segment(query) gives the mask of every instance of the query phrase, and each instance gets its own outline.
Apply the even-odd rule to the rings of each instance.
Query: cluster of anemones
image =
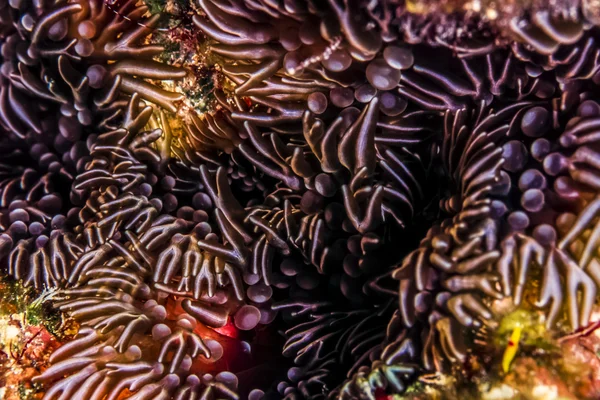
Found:
[[[57,288],[53,303],[84,326],[77,338],[53,355],[53,365],[36,379],[48,386],[47,398],[141,399],[248,398],[371,398],[401,393],[419,373],[445,371],[464,362],[472,346],[470,333],[485,337],[493,329],[496,316],[535,298],[551,331],[567,320],[572,331],[588,325],[600,278],[598,214],[600,105],[596,102],[600,52],[595,43],[596,28],[587,8],[566,7],[553,13],[537,7],[496,25],[477,16],[412,15],[396,2],[342,1],[199,0],[193,23],[202,33],[225,81],[214,89],[214,105],[205,115],[188,112],[175,135],[163,111],[176,112],[183,95],[167,91],[158,81],[183,78],[185,71],[154,60],[163,50],[145,40],[159,17],[146,17],[147,8],[131,0],[107,3],[87,0],[38,4],[23,0],[0,6],[1,72],[0,123],[6,132],[0,148],[6,159],[0,166],[0,252],[12,276],[38,288]],[[248,365],[265,363],[265,356],[246,356],[275,330],[285,330],[282,354],[293,360],[286,373],[270,372],[271,385],[257,385]]]

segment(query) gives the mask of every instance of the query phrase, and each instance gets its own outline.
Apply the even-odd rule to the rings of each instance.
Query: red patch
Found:
[[[378,388],[375,392],[375,399],[378,400],[389,400],[390,398],[386,393],[384,389]]]
[[[231,319],[232,318],[229,318],[227,324],[222,327],[218,328],[214,328],[212,329],[222,335],[235,339],[238,338],[239,334],[238,330],[234,325]]]

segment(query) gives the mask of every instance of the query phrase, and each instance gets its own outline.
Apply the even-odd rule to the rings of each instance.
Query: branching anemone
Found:
[[[59,134],[52,144],[52,137],[45,137],[35,134],[28,134],[23,141],[14,141],[6,137],[2,139],[0,146],[2,157],[2,171],[0,181],[0,207],[2,239],[2,257],[7,256],[9,273],[18,279],[22,279],[25,286],[32,285],[39,289],[58,285],[60,281],[65,279],[65,272],[55,259],[49,266],[47,249],[65,246],[68,254],[72,248],[72,237],[64,231],[69,198],[68,189],[78,171],[77,164],[81,167],[88,153],[86,143],[81,140],[70,142]],[[51,151],[54,147],[64,151],[63,157],[59,157],[56,151]],[[50,140],[49,147],[43,142]]]
[[[254,216],[256,210],[286,231],[279,237],[272,231],[267,242],[282,250],[281,275],[305,274],[287,259],[297,249],[322,275],[336,277],[335,267],[326,268],[326,256],[344,265],[340,288],[351,302],[357,302],[381,276],[368,280],[369,249],[380,255],[386,240],[397,244],[399,231],[386,239],[375,232],[380,221],[388,231],[395,222],[401,231],[412,222],[416,194],[423,191],[409,184],[419,176],[436,176],[452,193],[440,192],[440,211],[445,217],[430,230],[416,251],[409,254],[392,275],[400,281],[400,309],[390,317],[386,340],[357,352],[359,361],[348,369],[353,378],[334,392],[345,398],[373,398],[377,391],[399,394],[418,371],[441,371],[465,360],[468,348],[464,338],[468,329],[479,331],[494,329],[491,303],[509,296],[518,307],[530,272],[537,267],[544,276],[537,305],[548,308],[547,325],[551,329],[566,303],[572,330],[587,324],[596,292],[593,271],[587,271],[554,246],[559,237],[552,222],[561,206],[545,185],[561,190],[565,179],[549,180],[542,147],[569,124],[564,119],[580,100],[574,99],[578,86],[559,87],[558,82],[569,82],[574,78],[591,78],[598,67],[593,51],[581,53],[582,61],[572,60],[570,73],[547,64],[531,64],[515,46],[513,55],[500,45],[459,48],[462,60],[444,61],[446,69],[431,66],[432,53],[427,48],[385,43],[390,30],[367,22],[362,29],[345,19],[354,5],[333,1],[321,5],[226,2],[200,4],[208,19],[195,18],[196,24],[215,42],[211,49],[226,59],[222,71],[236,85],[229,101],[221,100],[222,112],[193,125],[190,137],[230,153],[239,152],[262,172],[282,183],[264,206],[246,208]],[[347,341],[355,321],[333,333],[325,327],[336,312],[319,314],[324,304],[284,301],[278,308],[295,307],[316,313],[290,330],[286,353],[297,357],[288,375],[296,388],[283,384],[277,389],[282,396],[314,398],[321,390],[332,390],[330,364],[342,353],[339,342],[333,355],[327,353],[327,340],[340,336]],[[529,26],[573,44],[580,39],[584,28],[570,29],[560,18],[539,12]],[[354,233],[343,246],[344,238],[320,233],[322,226],[332,227],[317,216],[330,199],[323,214],[340,221],[342,232]],[[438,137],[423,130],[424,108],[435,121],[437,112],[444,112],[444,134]],[[299,200],[298,215],[308,214],[307,235],[295,235],[288,216],[294,215],[294,196]],[[397,157],[396,147],[410,153],[415,145],[421,161],[429,159],[417,176],[408,159]],[[328,128],[355,115],[359,118],[339,133]],[[321,34],[305,32],[306,21],[317,18]],[[556,174],[567,169],[568,161],[554,154]],[[302,136],[292,130],[301,116],[296,107],[304,107]],[[337,84],[331,89],[311,77],[316,73]],[[294,108],[281,109],[292,92],[297,94]],[[315,82],[309,95],[303,92],[302,78]],[[260,241],[254,251],[270,260],[274,254],[261,249]],[[393,212],[402,204],[412,210],[406,216]],[[226,11],[235,14],[236,24],[227,25]],[[575,37],[571,40],[554,32],[563,29]],[[248,35],[249,21],[262,24]],[[382,205],[374,206],[380,194],[377,184],[382,184]],[[383,271],[394,261],[378,259]],[[346,277],[359,278],[362,284],[354,287]],[[411,132],[412,122],[416,117],[421,129]],[[457,49],[440,38],[437,46]],[[385,300],[370,300],[371,304],[384,308]],[[343,200],[338,207],[333,199],[340,191]],[[377,179],[371,189],[362,186],[371,179]],[[313,54],[323,40],[324,53]],[[354,252],[356,240],[360,240],[362,252]],[[330,237],[337,239],[332,247],[325,244]],[[386,172],[398,180],[385,182]],[[360,210],[362,193],[369,197]],[[568,294],[556,296],[552,287]],[[389,103],[404,106],[386,110]],[[528,162],[529,146],[535,161]],[[430,167],[440,161],[442,170]],[[294,86],[285,92],[283,83]],[[271,281],[263,270],[261,278]]]
[[[535,306],[545,310],[547,329],[554,329],[558,321],[568,321],[572,332],[588,326],[600,283],[594,247],[598,240],[596,236],[597,155],[594,149],[598,103],[586,99],[594,95],[575,85],[563,92],[562,98],[545,104],[516,103],[482,117],[474,112],[475,127],[470,128],[468,115],[462,112],[446,114],[444,135],[441,144],[441,160],[458,192],[441,199],[440,209],[449,216],[431,228],[417,250],[409,254],[392,275],[400,281],[400,308],[390,323],[381,359],[374,362],[370,368],[358,372],[342,390],[342,398],[372,396],[376,391],[401,392],[419,364],[422,371],[446,371],[453,366],[465,364],[469,351],[468,330],[484,336],[494,329],[499,318],[494,304],[509,297],[513,308],[524,302],[524,293],[531,288],[532,277],[540,276],[540,284],[535,290]],[[561,148],[551,153],[552,143],[560,142]]]
[[[29,129],[39,134],[44,131],[43,119],[57,119],[70,130],[78,130],[78,124],[86,126],[101,123],[108,126],[123,106],[123,95],[137,92],[145,99],[174,111],[176,102],[182,98],[179,94],[168,92],[147,80],[177,79],[185,76],[185,71],[153,61],[153,57],[164,51],[161,47],[145,44],[144,40],[158,20],[158,14],[146,19],[147,7],[136,5],[136,1],[118,1],[110,8],[101,0],[87,1],[53,1],[37,2],[23,0],[8,2],[2,6],[2,60],[0,100],[0,121],[13,135],[24,136]]]
[[[581,10],[574,9],[555,16],[551,10],[544,10],[533,13],[531,18],[514,18],[510,24],[510,28],[517,40],[512,46],[512,51],[519,59],[544,70],[555,70],[558,81],[562,82],[577,79],[592,79],[597,83],[600,77],[596,76],[598,69],[598,60],[600,56],[600,49],[597,42],[597,27],[586,21],[580,14]]]
[[[489,338],[502,316],[526,303],[540,310],[549,332],[577,331],[589,325],[600,279],[598,253],[600,213],[598,67],[594,22],[589,9],[555,14],[535,8],[504,25],[472,15],[414,16],[394,1],[199,0],[192,21],[202,31],[226,81],[214,94],[216,105],[205,113],[184,115],[182,134],[173,134],[164,112],[175,112],[182,95],[168,92],[151,82],[183,78],[185,71],[153,60],[163,50],[145,42],[158,17],[145,18],[147,8],[132,0],[106,4],[99,1],[16,2],[0,7],[0,30],[3,60],[0,95],[0,119],[6,134],[0,146],[4,160],[0,167],[0,253],[10,275],[40,289],[52,288],[54,305],[82,325],[77,337],[52,355],[51,366],[34,379],[46,387],[46,399],[137,399],[376,399],[402,393],[420,374],[450,371],[463,364],[476,346],[473,337]],[[258,382],[261,366],[274,360],[286,365]],[[282,333],[282,349],[271,333]],[[434,21],[455,27],[444,32]],[[51,114],[61,111],[56,125]]]
[[[178,217],[158,213],[162,205],[158,198],[146,198],[143,187],[148,165],[160,165],[160,157],[152,145],[162,134],[161,130],[143,131],[153,109],[140,103],[140,96],[133,94],[121,128],[99,135],[91,149],[91,159],[72,187],[87,201],[81,209],[72,209],[67,222],[75,233],[73,251],[69,253],[59,248],[48,248],[41,263],[46,272],[60,260],[64,274],[54,277],[60,288],[54,296],[55,306],[66,312],[83,326],[77,338],[52,356],[52,366],[35,380],[53,385],[46,393],[47,399],[88,398],[120,398],[125,393],[134,393],[132,398],[148,399],[161,398],[236,398],[237,377],[223,370],[223,366],[240,361],[223,358],[224,348],[242,350],[243,344],[231,332],[252,330],[257,324],[269,322],[270,312],[263,304],[269,300],[268,288],[250,290],[246,293],[238,265],[244,249],[229,236],[225,215],[218,210],[216,216],[224,236],[236,248],[228,253],[204,218],[206,213],[178,213]],[[223,182],[217,189],[210,173],[206,172],[209,189],[222,191]]]

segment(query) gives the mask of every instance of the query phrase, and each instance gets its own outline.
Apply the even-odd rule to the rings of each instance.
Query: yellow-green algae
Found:
[[[510,306],[499,312],[505,305],[498,306],[496,324],[488,329],[481,341],[482,345],[470,350],[464,365],[458,365],[446,375],[438,374],[422,377],[401,396],[388,397],[387,400],[551,400],[600,399],[600,335],[576,336],[564,341],[565,335],[569,332],[566,328],[550,331],[546,329],[544,313],[534,307],[530,301],[525,301],[517,308]],[[512,333],[518,326],[522,329],[518,349],[507,373],[503,372],[501,367],[503,355]]]

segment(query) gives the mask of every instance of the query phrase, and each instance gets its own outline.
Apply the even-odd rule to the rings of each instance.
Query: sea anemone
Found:
[[[160,165],[160,156],[151,146],[162,134],[161,130],[143,131],[152,113],[152,108],[142,104],[135,93],[125,114],[122,128],[99,135],[91,149],[91,159],[72,186],[80,198],[86,199],[84,207],[70,210],[68,222],[76,234],[77,254],[66,266],[67,279],[54,296],[55,306],[68,314],[84,327],[77,339],[52,356],[52,365],[36,381],[53,384],[46,394],[46,398],[69,398],[73,396],[117,398],[128,391],[141,398],[160,396],[191,398],[203,394],[212,398],[238,398],[234,391],[238,381],[233,374],[222,371],[214,375],[195,375],[192,371],[213,370],[201,366],[217,363],[222,356],[224,347],[218,339],[232,340],[214,330],[233,323],[240,330],[252,330],[261,320],[262,295],[249,291],[248,297],[258,305],[244,304],[246,293],[238,266],[240,257],[233,251],[227,254],[208,224],[193,213],[177,213],[178,217],[159,213],[163,203],[158,197],[144,196],[148,165]],[[217,211],[217,219],[224,235],[231,241],[223,219]],[[63,255],[51,253],[51,258]]]
[[[220,81],[212,87],[210,108],[189,107],[184,91],[170,92],[165,82],[185,77],[185,69],[158,62],[162,48],[150,43],[159,16],[147,16],[148,8],[133,0],[106,2],[91,0],[42,3],[23,0],[0,6],[1,73],[0,120],[4,135],[0,147],[0,253],[11,276],[39,289],[52,288],[52,304],[81,325],[79,335],[52,355],[50,367],[34,380],[45,385],[47,399],[194,399],[199,398],[374,399],[401,393],[422,374],[447,372],[466,364],[473,349],[489,338],[503,315],[525,305],[539,311],[549,333],[579,330],[589,324],[600,281],[598,170],[598,62],[593,9],[561,6],[554,13],[539,7],[516,7],[494,20],[472,13],[412,13],[397,1],[201,0],[180,18],[209,51],[201,58]],[[251,351],[278,330],[284,345],[272,355]],[[260,369],[280,355],[290,360],[258,384]]]
[[[8,3],[1,8],[6,27],[0,37],[2,45],[2,63],[0,103],[2,124],[11,132],[22,137],[29,130],[42,134],[44,118],[67,119],[62,124],[71,130],[81,129],[77,125],[89,126],[96,124],[110,125],[126,101],[125,95],[138,92],[142,98],[173,111],[177,108],[175,103],[183,97],[179,94],[169,92],[148,81],[154,79],[179,79],[186,75],[186,71],[154,61],[153,57],[161,53],[164,48],[144,43],[145,39],[159,19],[158,15],[146,18],[147,7],[136,5],[135,1],[118,1],[109,7],[103,0],[34,2],[25,0]]]

